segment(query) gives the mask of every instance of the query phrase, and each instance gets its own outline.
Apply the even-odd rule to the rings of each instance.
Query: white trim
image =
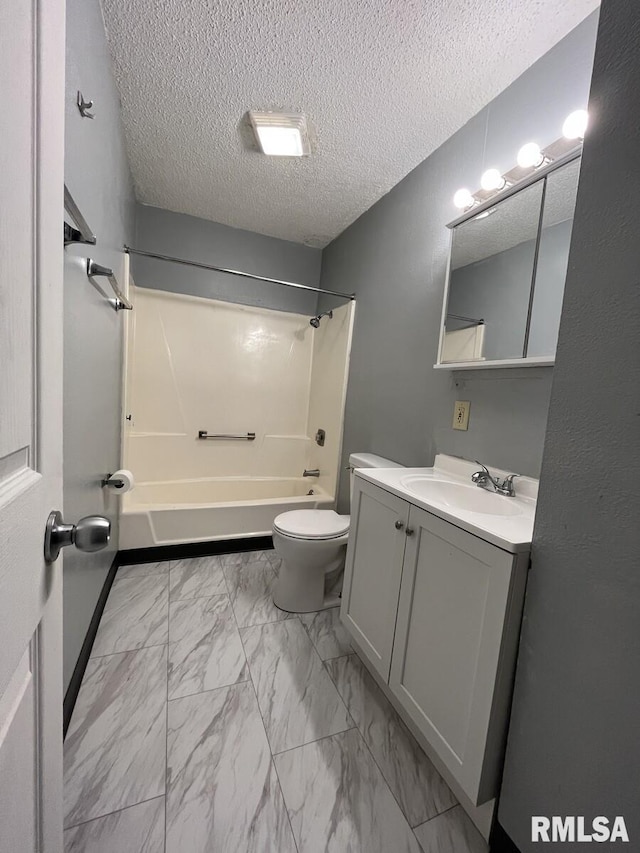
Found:
[[[519,358],[487,361],[439,363],[433,365],[434,369],[445,370],[479,370],[503,368],[532,367],[552,367],[555,363],[555,356],[540,356],[542,357]]]

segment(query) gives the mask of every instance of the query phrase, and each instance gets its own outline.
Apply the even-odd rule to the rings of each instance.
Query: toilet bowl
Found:
[[[340,596],[348,539],[350,517],[331,510],[296,510],[280,514],[275,518],[272,531],[274,549],[282,561],[278,576],[273,588],[273,600],[278,608],[291,612],[312,612],[336,606],[340,603]],[[402,467],[396,463],[373,454],[362,453],[349,456],[352,483],[355,468],[389,468]]]
[[[282,562],[274,588],[273,601],[281,609],[293,612],[310,612],[337,605],[339,601],[339,595],[329,595],[328,585],[335,587],[338,574],[344,569],[350,517],[339,515],[331,510],[298,510],[284,513],[276,517],[272,531],[274,547]]]

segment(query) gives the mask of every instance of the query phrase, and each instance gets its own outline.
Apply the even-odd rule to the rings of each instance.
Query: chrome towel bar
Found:
[[[469,323],[473,325],[484,325],[484,318],[473,318],[453,313],[447,313],[446,317],[450,317],[457,320]]]
[[[204,430],[200,430],[197,437],[201,440],[239,440],[254,441],[256,437],[255,432],[249,432],[245,434],[210,434]]]
[[[87,275],[89,278],[100,277],[102,276],[107,278],[115,295],[115,299],[111,300],[114,308],[117,311],[124,309],[133,310],[133,305],[129,302],[120,289],[112,269],[99,265],[93,259],[88,258],[86,263]],[[98,288],[105,295],[101,288]]]
[[[75,228],[65,222],[64,225],[64,244],[65,246],[71,243],[80,243],[84,244],[95,245],[97,241],[95,236],[92,230],[87,223],[68,189],[65,184],[64,189],[64,209],[73,220],[76,226]]]

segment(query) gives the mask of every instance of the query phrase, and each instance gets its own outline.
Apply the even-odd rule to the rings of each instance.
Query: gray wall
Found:
[[[136,248],[246,272],[317,287],[320,279],[321,250],[182,214],[138,204],[136,211]],[[287,311],[316,314],[317,295],[300,290],[155,260],[133,255],[132,272],[136,285],[208,298],[221,298],[233,302],[256,305]]]
[[[603,0],[590,103],[593,124],[585,143],[549,416],[539,499],[499,817],[503,826],[524,853],[541,847],[530,842],[530,815],[544,815],[625,816],[630,837],[629,849],[638,850],[640,842],[639,782],[640,746],[638,735],[640,636],[640,523],[640,460],[639,447],[640,379],[640,244],[637,225],[640,214],[636,167],[640,138],[636,101],[640,85],[640,19],[636,0]],[[593,843],[561,844],[563,850],[591,850]]]
[[[526,474],[539,474],[552,369],[532,370],[515,375],[509,371],[482,371],[463,374],[432,370],[436,357],[449,239],[446,223],[456,217],[451,198],[460,186],[478,187],[483,169],[494,166],[504,172],[513,166],[519,146],[534,138],[544,145],[560,136],[563,121],[571,111],[587,103],[597,19],[593,14],[460,130],[324,250],[321,286],[358,294],[345,422],[344,456],[353,451],[371,451],[409,465],[431,464],[436,451],[459,454]],[[455,399],[471,400],[470,426],[467,433],[451,430]],[[348,498],[348,479],[342,476],[339,505],[344,509]]]
[[[88,282],[83,265],[88,252],[77,245],[65,251],[64,404],[64,512],[66,521],[74,521],[89,513],[107,514],[114,524],[114,536],[108,550],[88,555],[67,548],[64,557],[64,679],[67,686],[107,573],[117,549],[117,506],[114,497],[105,495],[99,484],[100,477],[119,466],[120,450],[121,334],[124,320]],[[117,269],[121,262],[120,248],[133,234],[134,209],[132,188],[120,128],[119,100],[112,77],[99,0],[67,0],[66,132],[65,181],[85,217],[98,236],[98,245],[90,252],[98,262]],[[75,105],[77,89],[95,102],[95,120],[82,119]]]
[[[448,305],[448,311],[454,314],[485,320],[484,357],[489,360],[522,357],[525,337],[535,254],[535,240],[528,240],[496,254],[452,271]],[[463,324],[458,321],[447,320],[447,329],[461,328]]]

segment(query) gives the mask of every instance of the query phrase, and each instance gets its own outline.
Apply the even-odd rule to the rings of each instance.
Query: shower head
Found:
[[[326,316],[331,320],[333,316],[333,311],[329,310],[310,319],[310,325],[317,329],[320,325],[320,320]]]

